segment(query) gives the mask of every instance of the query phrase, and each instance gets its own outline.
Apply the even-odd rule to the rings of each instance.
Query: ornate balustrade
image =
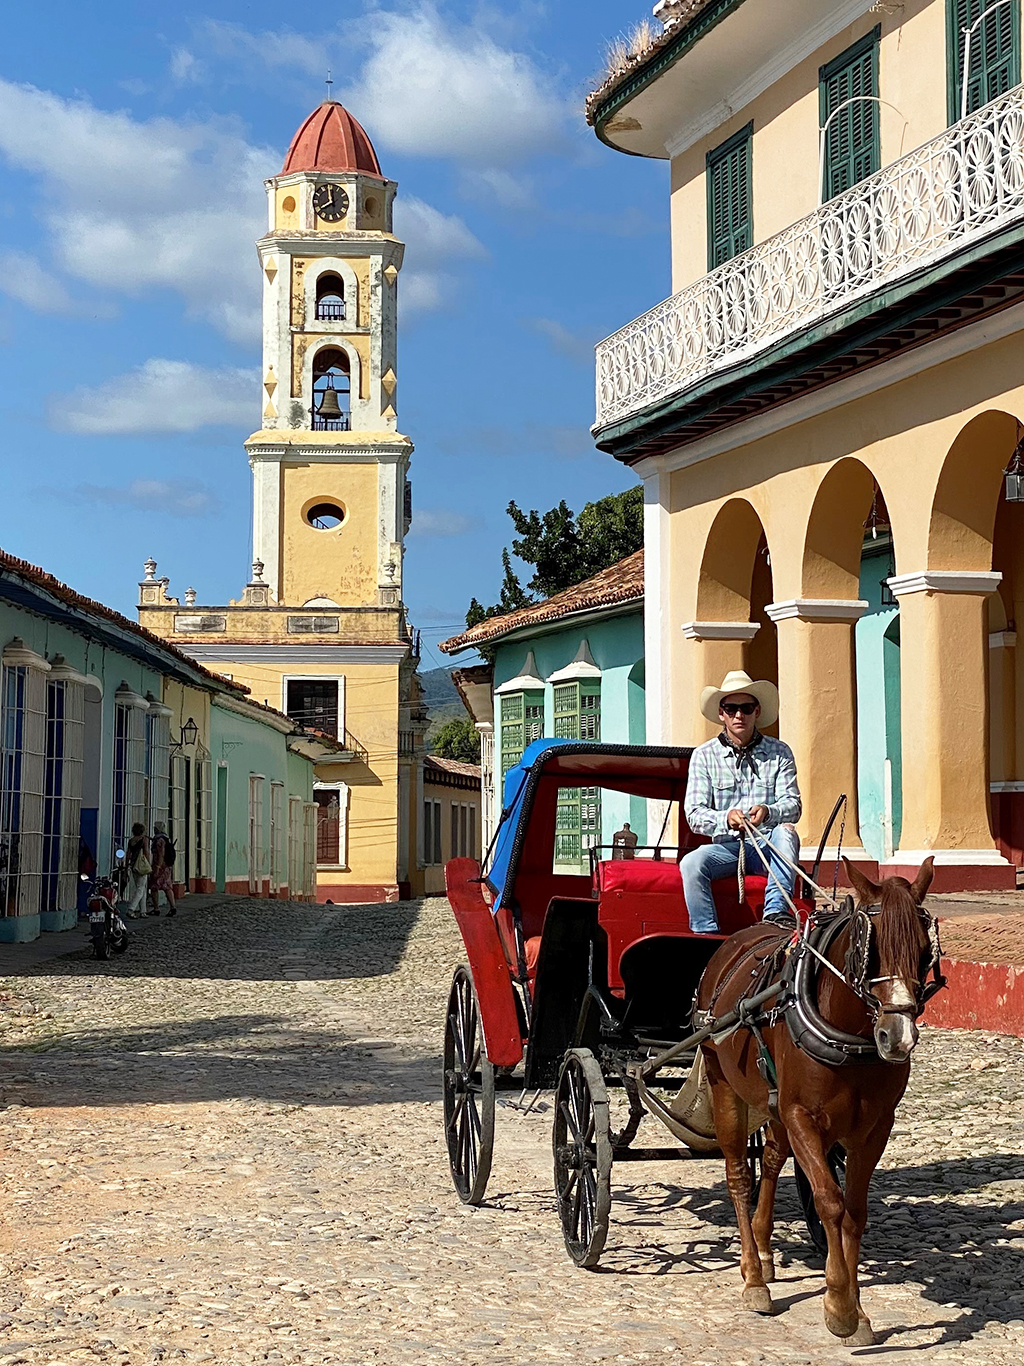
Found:
[[[756,356],[777,342],[947,257],[1024,217],[1024,86],[1018,86],[766,241],[728,261],[600,343],[597,349],[597,427],[619,422],[664,399],[680,394],[710,375]]]

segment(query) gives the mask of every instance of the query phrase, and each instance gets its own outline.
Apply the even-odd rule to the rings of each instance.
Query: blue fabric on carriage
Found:
[[[503,807],[491,866],[486,876],[495,893],[492,911],[496,913],[502,903],[508,871],[530,772],[539,756],[548,753],[554,748],[580,742],[565,739],[543,738],[531,743],[525,750],[521,759],[506,775],[503,794]]]

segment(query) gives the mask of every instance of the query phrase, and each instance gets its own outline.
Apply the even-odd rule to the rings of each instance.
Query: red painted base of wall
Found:
[[[350,884],[326,884],[322,883],[317,885],[317,902],[322,905],[329,901],[336,904],[396,903],[400,898],[398,884],[384,885]]]
[[[231,895],[247,896],[251,895],[247,878],[239,880],[227,880],[225,884],[225,893]]]
[[[1011,865],[960,865],[936,864],[930,891],[937,893],[964,891],[999,891],[1014,890],[1016,886],[1016,868]],[[920,865],[903,865],[896,863],[885,863],[880,866],[880,877],[898,876],[914,881]]]
[[[938,993],[926,1007],[925,1023],[944,1028],[977,1029],[1024,1037],[1024,967],[1001,964],[986,964],[943,959],[942,967],[948,981],[947,989]]]
[[[1012,863],[1018,866],[1024,866],[1024,792],[997,792],[990,795],[991,814],[993,831],[1001,853]]]
[[[210,894],[216,891],[214,879],[204,878],[194,878],[192,881],[192,891],[197,894]]]

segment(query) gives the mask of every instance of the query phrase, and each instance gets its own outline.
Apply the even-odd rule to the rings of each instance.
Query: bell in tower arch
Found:
[[[323,393],[317,415],[327,420],[335,420],[341,417],[342,410],[339,404],[337,393],[333,385],[333,377],[328,375],[326,388]]]

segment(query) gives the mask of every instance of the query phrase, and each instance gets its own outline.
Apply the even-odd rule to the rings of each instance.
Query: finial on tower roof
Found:
[[[332,87],[334,83],[332,77],[331,69],[329,66],[328,68],[326,80],[327,98],[329,102],[332,98]]]

